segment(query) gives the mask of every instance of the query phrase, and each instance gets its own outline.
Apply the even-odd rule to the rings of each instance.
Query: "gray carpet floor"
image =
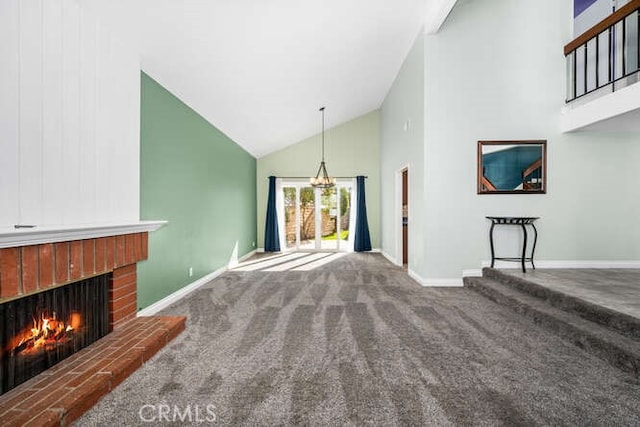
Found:
[[[172,425],[187,424],[200,425],[207,419],[223,425],[640,425],[640,381],[542,329],[526,319],[466,288],[423,288],[378,254],[350,254],[313,270],[263,271],[230,271],[186,297],[160,314],[188,316],[187,330],[78,420],[77,425],[151,425]]]

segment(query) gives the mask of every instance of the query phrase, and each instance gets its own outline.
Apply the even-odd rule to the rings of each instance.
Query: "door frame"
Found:
[[[407,202],[408,206],[407,219],[407,226],[410,230],[411,222],[411,203],[409,203],[410,197],[410,164],[407,164],[397,169],[395,175],[395,199],[393,205],[394,212],[392,216],[394,222],[395,238],[395,264],[399,266],[403,266],[403,228],[402,209],[403,173],[406,169],[407,173]],[[411,258],[411,253],[410,248],[407,244],[407,256],[408,262]]]
[[[356,211],[354,203],[357,199],[357,189],[355,179],[338,179],[336,183],[336,191],[338,215],[337,216],[337,231],[342,232],[341,228],[339,224],[340,218],[340,188],[345,187],[351,187],[351,198],[350,202],[351,206],[349,224],[349,238],[346,240],[340,240],[338,235],[335,249],[326,249],[321,248],[321,205],[319,201],[320,193],[321,189],[314,189],[315,229],[315,247],[310,249],[308,248],[300,249],[300,211],[299,206],[300,188],[311,187],[308,181],[284,180],[278,179],[276,186],[277,195],[276,199],[277,205],[278,228],[279,232],[281,252],[288,252],[302,250],[312,252],[353,252],[353,247],[355,228],[355,217]],[[283,188],[296,188],[295,216],[296,242],[295,246],[291,248],[287,248],[286,241],[286,229],[284,207],[284,199]]]

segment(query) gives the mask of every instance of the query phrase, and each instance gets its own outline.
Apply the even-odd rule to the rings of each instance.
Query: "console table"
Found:
[[[487,216],[486,218],[492,222],[489,233],[490,235],[491,261],[491,267],[493,268],[496,260],[516,262],[521,262],[522,270],[526,274],[526,269],[525,262],[531,262],[533,269],[535,269],[534,260],[534,254],[537,241],[537,230],[534,223],[540,217],[499,217]],[[493,232],[496,225],[508,225],[519,226],[523,229],[524,238],[521,257],[495,257]],[[527,225],[531,226],[534,232],[534,239],[530,258],[526,256],[526,252],[528,237]]]

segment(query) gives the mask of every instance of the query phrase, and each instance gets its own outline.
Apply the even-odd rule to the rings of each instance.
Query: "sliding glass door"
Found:
[[[355,186],[350,179],[338,183],[335,187],[324,189],[317,189],[309,186],[305,183],[287,182],[281,183],[282,195],[279,210],[285,214],[281,216],[280,228],[285,250],[351,251],[353,247],[352,236],[350,232],[350,227],[354,220],[355,211],[351,208]]]

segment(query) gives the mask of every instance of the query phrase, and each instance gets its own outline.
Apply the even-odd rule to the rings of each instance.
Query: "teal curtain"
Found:
[[[365,187],[365,176],[357,176],[357,194],[356,221],[354,245],[354,251],[359,252],[372,250],[366,210]]]
[[[267,208],[265,230],[265,243],[264,247],[266,252],[279,252],[280,248],[277,216],[276,203],[276,176],[269,176],[269,188]]]

